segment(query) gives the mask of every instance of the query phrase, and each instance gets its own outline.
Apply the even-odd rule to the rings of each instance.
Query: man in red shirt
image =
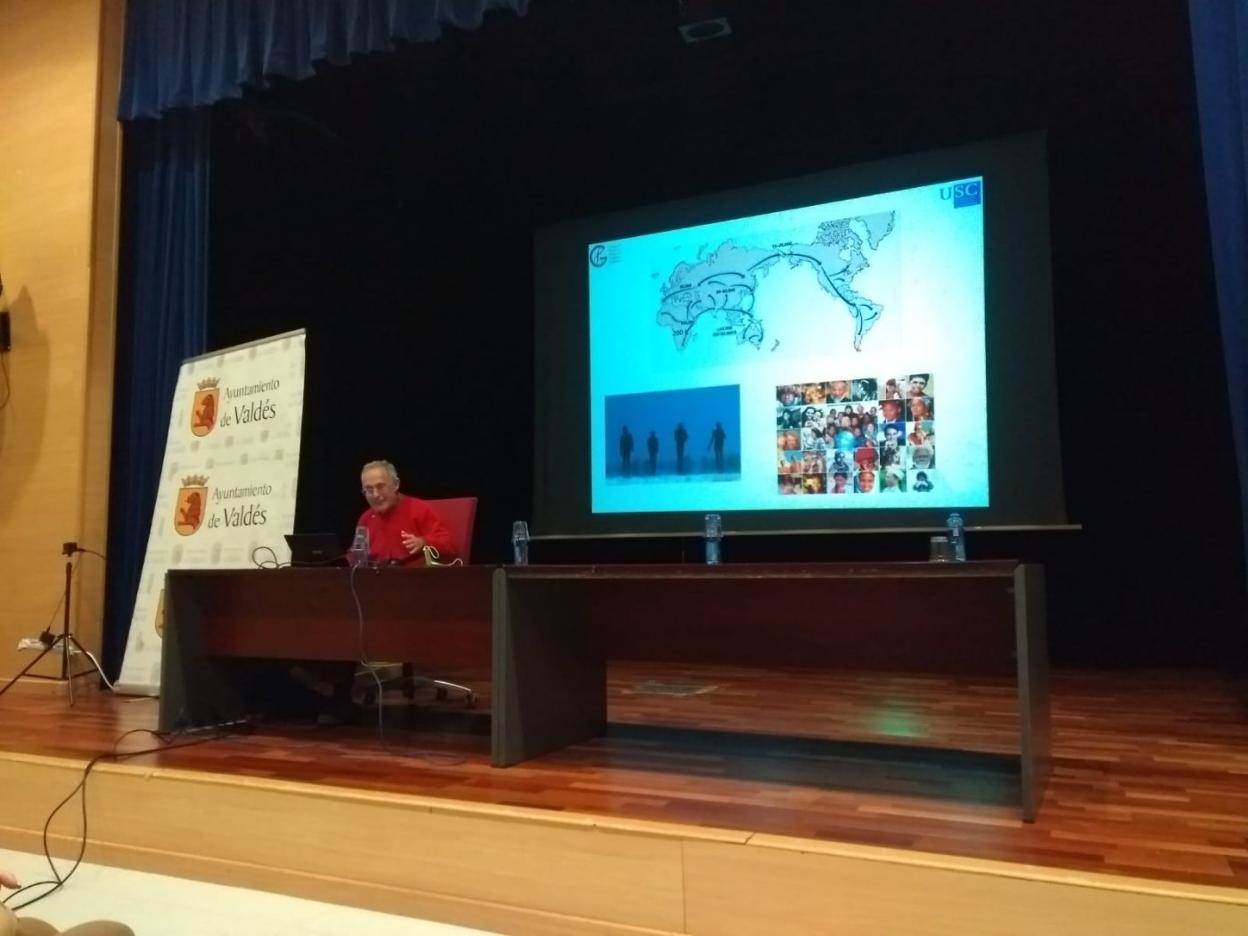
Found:
[[[425,546],[436,549],[438,562],[449,562],[457,555],[458,549],[448,528],[425,501],[399,493],[399,476],[394,465],[387,461],[374,461],[364,465],[361,474],[361,489],[369,505],[356,524],[368,530],[370,560],[379,564],[402,565],[423,564]],[[332,694],[323,704],[317,721],[324,725],[334,725],[355,720],[358,711],[352,699],[356,663],[323,662],[306,664],[302,667],[318,678],[332,684]]]
[[[448,562],[458,554],[459,544],[454,543],[449,530],[426,501],[400,493],[398,476],[394,465],[387,461],[375,461],[364,465],[361,474],[362,491],[369,505],[360,517],[357,525],[368,529],[370,559],[381,564],[405,564],[423,562],[423,551],[426,546],[436,549],[438,562]]]

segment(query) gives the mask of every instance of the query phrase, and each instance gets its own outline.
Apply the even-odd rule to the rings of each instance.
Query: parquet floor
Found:
[[[385,709],[388,751],[379,746],[374,725],[329,729],[294,724],[262,726],[253,733],[143,758],[167,766],[534,807],[706,825],[1171,880],[1248,888],[1248,692],[1211,672],[1054,672],[1052,679],[1055,765],[1039,820],[1028,826],[1017,817],[1017,774],[1002,755],[1016,745],[1014,702],[1009,683],[893,674],[823,674],[620,662],[611,667],[609,736],[502,771],[488,766],[488,698],[473,712],[430,700],[411,710],[396,695]],[[156,726],[156,701],[93,695],[74,709],[45,697],[11,694],[0,698],[0,750],[84,757],[108,750],[123,731]],[[123,743],[123,750],[151,743],[137,735]],[[688,688],[698,695],[651,694]]]

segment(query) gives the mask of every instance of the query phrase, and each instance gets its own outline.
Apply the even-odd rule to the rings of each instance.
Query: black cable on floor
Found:
[[[112,751],[95,755],[87,764],[77,785],[51,812],[43,825],[42,840],[44,856],[52,873],[52,878],[25,885],[4,898],[3,904],[13,911],[21,910],[46,898],[64,887],[82,863],[88,840],[87,782],[92,771],[97,764],[105,760],[120,761],[139,756],[194,746],[225,737],[225,733],[203,737],[181,743],[175,743],[177,734],[167,734],[148,729],[133,729],[122,734],[115,740]],[[55,817],[81,790],[82,838],[78,853],[69,871],[62,875],[55,865],[49,845],[49,828]],[[161,746],[122,753],[116,747],[126,738],[135,734],[148,734],[163,742]],[[25,892],[41,887],[48,888],[45,892],[15,905],[10,905],[10,901]]]

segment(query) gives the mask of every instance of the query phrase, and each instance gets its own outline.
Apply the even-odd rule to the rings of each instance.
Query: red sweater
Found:
[[[369,531],[370,557],[373,561],[384,563],[393,561],[403,563],[423,561],[423,552],[418,551],[415,555],[409,553],[402,540],[402,533],[408,533],[422,538],[439,552],[439,562],[450,561],[458,552],[448,528],[427,503],[417,498],[400,494],[397,503],[384,515],[370,508],[361,515],[357,525],[366,527]]]

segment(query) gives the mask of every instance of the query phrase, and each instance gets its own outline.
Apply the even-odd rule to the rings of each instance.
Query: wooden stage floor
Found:
[[[130,762],[517,806],[727,828],[1175,881],[1248,888],[1248,693],[1215,672],[1116,672],[1054,671],[1052,678],[1054,769],[1038,822],[1028,826],[1017,817],[1018,776],[1000,755],[1017,744],[1013,694],[1009,682],[888,674],[838,674],[617,662],[610,667],[610,735],[506,770],[488,764],[488,698],[471,712],[421,696],[413,709],[393,694],[385,711],[388,752],[378,744],[375,724],[331,729],[288,723]],[[0,697],[0,751],[83,758],[111,750],[117,737],[128,730],[156,727],[157,701],[90,694],[72,710],[64,701],[29,692]],[[134,735],[120,749],[147,747],[152,739]]]

